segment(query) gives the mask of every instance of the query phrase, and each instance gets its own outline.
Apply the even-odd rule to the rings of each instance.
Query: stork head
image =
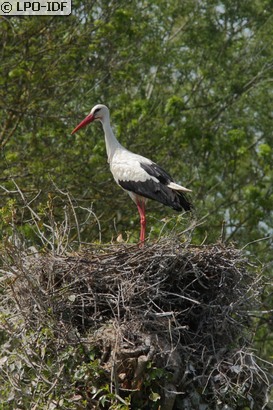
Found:
[[[97,104],[92,108],[91,112],[87,115],[85,119],[80,122],[72,132],[71,134],[72,134],[76,133],[79,129],[94,121],[99,121],[103,123],[106,118],[110,119],[109,118],[109,110],[106,106],[101,104]]]

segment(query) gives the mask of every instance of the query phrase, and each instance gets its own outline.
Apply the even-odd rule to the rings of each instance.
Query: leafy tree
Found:
[[[99,238],[97,221],[93,218],[88,227],[81,228],[86,216],[85,208],[91,209],[100,219],[102,240],[106,242],[116,237],[118,232],[130,231],[130,240],[135,241],[138,234],[138,216],[132,204],[113,182],[107,166],[102,130],[96,125],[72,137],[70,131],[95,103],[102,102],[110,107],[117,137],[127,148],[153,158],[171,172],[177,181],[193,189],[193,201],[196,207],[197,218],[203,222],[194,232],[193,242],[218,240],[223,229],[226,241],[235,241],[249,250],[270,266],[272,239],[272,139],[271,90],[273,57],[272,40],[272,0],[236,1],[225,0],[185,1],[126,2],[113,0],[100,2],[74,1],[72,15],[68,17],[43,17],[1,18],[0,112],[1,176],[2,192],[3,238],[11,233],[5,229],[6,223],[19,225],[31,243],[35,242],[35,227],[30,220],[30,209],[26,206],[29,200],[42,224],[53,214],[62,221],[67,191],[78,210],[79,223],[74,226],[81,234],[81,240],[91,242]],[[173,228],[178,219],[173,220],[173,211],[154,204],[150,208],[149,227],[153,226],[152,237]],[[266,298],[265,311],[270,306]],[[182,219],[183,229],[188,222]],[[7,217],[12,207],[12,218]]]

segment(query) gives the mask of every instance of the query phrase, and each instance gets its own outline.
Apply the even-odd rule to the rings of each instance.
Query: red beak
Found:
[[[84,120],[80,122],[72,132],[71,134],[72,134],[76,133],[79,129],[85,126],[93,121],[94,121],[94,117],[92,113],[88,114]]]

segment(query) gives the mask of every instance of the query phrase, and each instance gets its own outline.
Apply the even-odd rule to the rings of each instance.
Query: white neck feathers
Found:
[[[109,118],[104,118],[101,122],[102,122],[102,124],[105,136],[106,149],[108,158],[108,162],[111,163],[112,158],[117,148],[123,148],[116,138],[111,127]]]

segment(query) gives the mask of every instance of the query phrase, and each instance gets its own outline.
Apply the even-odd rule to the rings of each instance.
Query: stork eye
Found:
[[[98,109],[95,109],[94,114],[95,114],[100,111],[100,108],[96,108]]]

